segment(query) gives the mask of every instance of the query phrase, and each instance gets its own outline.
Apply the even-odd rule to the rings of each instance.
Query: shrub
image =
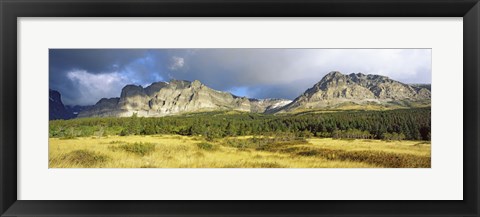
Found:
[[[223,145],[225,146],[232,147],[243,150],[249,148],[255,148],[255,144],[246,139],[228,139]]]
[[[303,156],[315,156],[319,154],[317,151],[313,150],[308,150],[310,151],[302,151],[297,153],[298,155]]]
[[[305,138],[309,138],[313,137],[314,134],[311,132],[307,130],[306,130],[299,132],[299,133],[298,137]]]
[[[405,135],[402,133],[398,134],[400,133],[393,132],[395,133],[384,133],[382,136],[384,141],[385,140],[403,140],[405,139]]]
[[[431,158],[426,156],[417,156],[409,154],[398,154],[379,151],[346,151],[340,150],[322,149],[306,150],[296,149],[299,151],[295,154],[302,156],[321,157],[330,160],[352,161],[357,162],[362,162],[376,165],[381,167],[392,168],[429,168],[431,165]]]
[[[62,137],[58,138],[61,140],[63,140],[76,139],[77,137],[71,135],[67,135]]]
[[[372,139],[375,137],[369,132],[356,129],[349,129],[347,130],[334,130],[332,133],[332,137],[338,139]]]
[[[124,151],[136,154],[140,156],[144,156],[154,151],[155,149],[155,144],[151,143],[148,143],[136,142],[132,144],[127,144],[121,145],[115,148],[114,149],[118,148]]]
[[[316,132],[315,135],[316,137],[327,138],[332,137],[331,133],[327,132]]]
[[[214,150],[216,149],[215,145],[211,144],[212,143],[203,142],[201,143],[197,143],[197,147],[201,149],[209,151]]]
[[[128,131],[126,129],[122,129],[120,133],[119,132],[119,136],[125,136],[129,135]]]
[[[252,149],[264,151],[277,151],[282,148],[287,146],[300,145],[308,144],[307,140],[304,138],[292,136],[274,136],[273,138],[263,137],[255,137],[247,139],[230,139],[226,140],[223,144],[225,146],[237,148],[243,150],[248,149]]]
[[[67,162],[71,164],[77,164],[81,165],[85,167],[90,167],[99,163],[103,163],[107,161],[108,157],[104,155],[87,150],[75,150],[63,156],[62,160]]]

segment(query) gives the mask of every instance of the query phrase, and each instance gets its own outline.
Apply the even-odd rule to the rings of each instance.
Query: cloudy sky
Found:
[[[426,49],[49,49],[49,87],[62,93],[62,101],[67,105],[87,105],[94,104],[101,98],[119,97],[122,87],[128,84],[134,84],[146,86],[156,81],[168,81],[172,79],[187,80],[191,81],[198,80],[210,87],[218,90],[229,91],[236,95],[257,98],[280,98],[293,99],[318,82],[326,74],[331,71],[339,71],[345,74],[355,73],[374,74],[384,75],[396,80],[407,83],[431,83],[431,49]]]

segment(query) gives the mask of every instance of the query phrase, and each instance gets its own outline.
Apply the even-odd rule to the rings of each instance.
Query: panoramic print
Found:
[[[253,49],[228,48],[224,49],[49,49],[49,168],[431,168],[431,49]]]

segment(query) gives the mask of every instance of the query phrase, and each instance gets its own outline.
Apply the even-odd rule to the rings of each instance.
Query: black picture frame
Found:
[[[479,150],[478,146],[479,120],[479,75],[480,5],[477,0],[284,0],[144,0],[140,1],[130,0],[111,1],[107,0],[0,0],[1,30],[0,89],[0,213],[4,216],[348,216],[479,216],[479,210]],[[464,149],[463,188],[464,200],[456,201],[31,201],[17,200],[17,37],[17,17],[170,17],[463,17],[463,82],[464,88],[463,123]]]

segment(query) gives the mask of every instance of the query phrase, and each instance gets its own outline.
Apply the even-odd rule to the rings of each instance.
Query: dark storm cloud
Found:
[[[160,73],[154,70],[158,65],[153,58],[152,51],[143,49],[50,49],[49,54],[49,75],[50,88],[60,91],[65,104],[77,104],[84,105],[93,104],[103,97],[112,97],[119,96],[121,88],[127,84],[132,83],[141,84],[145,85],[161,79]]]
[[[427,83],[431,82],[430,49],[399,49],[395,50],[389,49],[198,49],[187,53],[182,50],[181,54],[174,52],[170,54],[176,58],[182,58],[183,66],[173,71],[168,71],[165,76],[178,79],[192,80],[197,79],[217,89],[225,90],[234,87],[263,85],[261,86],[289,85],[299,80],[309,80],[317,82],[328,72],[337,70],[348,74],[357,72],[386,75],[401,81],[414,81],[418,83]]]
[[[66,104],[93,104],[101,98],[119,96],[121,88],[129,83],[144,85],[160,80],[167,81],[171,79],[192,80],[198,80],[215,89],[227,91],[231,91],[235,94],[258,98],[286,98],[293,99],[320,80],[326,73],[336,70],[347,74],[360,72],[368,74],[378,74],[385,75],[397,80],[409,83],[431,83],[431,49],[425,49],[104,49],[98,50],[88,49],[50,50],[50,87],[60,91]]]
[[[129,49],[50,49],[49,58],[51,69],[63,70],[82,69],[95,74],[114,70],[118,68],[121,68],[132,61],[145,56],[148,52],[147,50]]]
[[[317,80],[305,79],[300,80],[295,80],[291,82],[281,84],[261,85],[253,86],[249,88],[248,94],[255,97],[260,99],[265,98],[275,98],[290,99],[292,100],[301,95],[307,89],[311,87],[318,82]]]

